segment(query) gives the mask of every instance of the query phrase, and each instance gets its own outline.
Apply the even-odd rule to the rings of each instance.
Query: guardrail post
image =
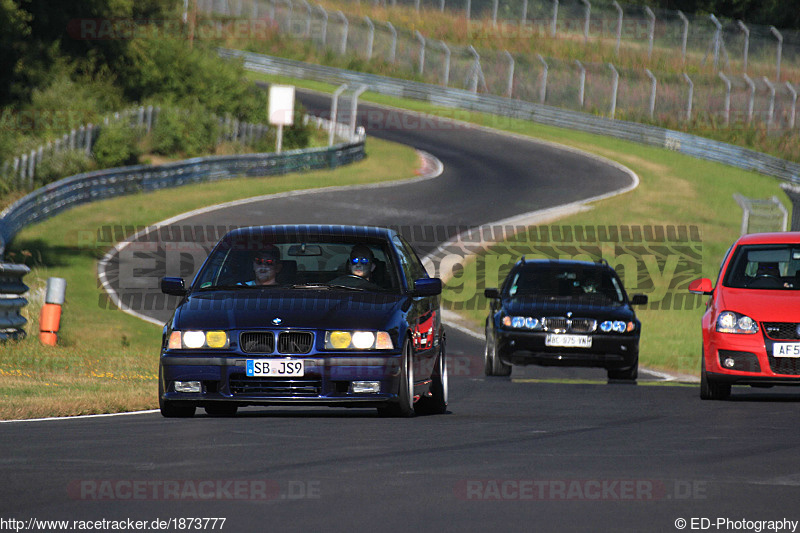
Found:
[[[368,27],[367,44],[367,59],[371,60],[373,52],[374,34],[374,25],[369,17],[365,15],[364,19]]]
[[[509,61],[509,69],[507,79],[507,83],[506,96],[510,98],[512,96],[514,80],[515,61],[512,55],[506,50],[504,53]]]
[[[585,94],[585,90],[586,70],[582,63],[576,59],[575,62],[578,67],[580,71],[579,78],[579,103],[581,108],[585,107],[584,106]]]
[[[543,66],[542,81],[540,88],[540,97],[539,99],[541,104],[544,104],[546,99],[547,86],[548,70],[548,64],[540,54],[536,54],[539,60]]]
[[[520,21],[521,25],[524,26],[527,21],[528,1],[529,0],[523,0],[522,7],[522,11]]]
[[[584,43],[588,45],[589,37],[589,33],[591,13],[591,4],[589,0],[581,0],[585,7],[584,14]]]
[[[686,118],[687,122],[691,120],[692,109],[693,99],[693,83],[687,73],[683,73],[683,77],[689,86],[689,91],[687,105]]]
[[[471,16],[471,0],[466,0],[465,11],[465,16],[468,21],[470,20]]]
[[[442,48],[445,54],[445,58],[443,70],[443,86],[447,88],[449,84],[450,70],[451,52],[447,44],[443,41],[439,41]]]
[[[749,43],[750,32],[748,27],[744,24],[742,20],[738,20],[737,24],[744,33],[743,58],[743,73],[746,75],[748,67]]]
[[[347,42],[349,29],[349,22],[346,16],[341,11],[337,11],[337,14],[342,22],[343,25],[342,34],[340,45],[340,54],[343,55],[346,53]]]
[[[657,83],[657,79],[649,69],[644,69],[647,75],[651,82],[651,87],[649,101],[649,115],[652,120],[654,116],[655,101],[656,99]]]
[[[497,17],[499,4],[499,0],[493,0],[492,7],[492,21],[493,27],[497,27]]]
[[[648,61],[651,60],[654,41],[654,33],[655,23],[656,17],[654,12],[647,6],[645,6],[645,10],[647,14],[649,19],[648,26]]]
[[[772,34],[776,37],[778,41],[777,46],[777,52],[776,75],[776,81],[780,82],[781,74],[781,61],[782,53],[783,37],[781,33],[779,32],[775,26],[770,26],[770,30]]]
[[[793,87],[790,82],[786,81],[785,85],[789,91],[792,96],[792,102],[790,114],[789,119],[789,129],[794,129],[795,123],[796,110],[797,98],[797,92]]]
[[[731,81],[721,72],[717,73],[724,83],[726,87],[725,106],[725,126],[728,126],[730,122],[730,112],[731,90]]]
[[[356,125],[358,102],[358,97],[362,94],[368,89],[368,85],[361,85],[354,93],[352,97],[351,106],[351,111],[349,129],[351,137],[355,137],[356,129]]]
[[[775,87],[768,79],[765,75],[762,79],[767,86],[770,92],[770,99],[768,111],[767,122],[767,126],[768,130],[772,127],[774,114],[775,96],[776,92]]]
[[[718,71],[719,56],[721,44],[721,37],[722,25],[714,14],[710,14],[709,16],[716,28],[716,30],[713,39],[713,45],[714,53],[713,64],[715,72]]]
[[[31,269],[25,265],[0,263],[0,303],[0,341],[12,340],[24,338],[26,334],[24,327],[28,320],[19,313],[29,303],[22,295],[28,291],[28,287],[23,282],[23,278]],[[3,249],[2,243],[0,243],[0,258],[2,257]]]
[[[612,95],[610,113],[611,119],[615,118],[616,105],[618,92],[619,74],[613,64],[608,63],[609,68],[612,70],[613,74]]]
[[[329,127],[329,141],[328,145],[332,146],[334,142],[334,138],[337,120],[338,110],[338,103],[339,97],[347,88],[347,84],[343,84],[333,93],[332,98],[331,111]]]
[[[417,40],[420,44],[420,47],[418,56],[419,72],[420,76],[424,75],[425,56],[426,40],[424,36],[417,30],[415,30],[414,34]]]
[[[556,38],[557,32],[557,21],[559,4],[559,0],[553,0],[553,11],[551,27],[551,36]]]
[[[317,5],[318,10],[322,13],[322,19],[323,23],[320,35],[322,48],[326,46],[327,34],[328,18],[329,16],[327,11],[321,5]]]
[[[682,36],[682,44],[681,48],[682,52],[682,63],[685,64],[686,60],[687,44],[688,38],[689,24],[689,20],[682,11],[678,10],[677,12],[683,23]]]
[[[388,60],[390,63],[394,63],[396,59],[397,34],[397,31],[391,23],[387,21],[385,24],[389,29],[391,35],[391,39],[389,51],[389,56]]]

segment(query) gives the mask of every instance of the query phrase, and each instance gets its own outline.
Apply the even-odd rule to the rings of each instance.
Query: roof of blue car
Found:
[[[238,228],[229,232],[223,239],[229,240],[239,238],[255,237],[260,239],[273,237],[277,240],[287,239],[288,240],[309,241],[321,238],[339,237],[351,240],[390,240],[397,232],[386,228],[348,225],[266,225],[264,226],[254,226]]]

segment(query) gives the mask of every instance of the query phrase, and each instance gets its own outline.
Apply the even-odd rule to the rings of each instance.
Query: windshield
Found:
[[[738,248],[730,262],[722,284],[727,287],[736,288],[775,290],[795,290],[800,289],[800,244],[773,244],[769,245],[745,245]]]
[[[625,299],[624,292],[619,281],[608,269],[591,266],[547,264],[549,265],[532,265],[518,271],[514,276],[506,289],[507,294],[512,297],[536,297],[550,299],[601,301],[613,303],[623,303]]]
[[[390,253],[385,244],[364,243],[316,242],[311,243],[299,242],[273,243],[258,242],[234,243],[224,242],[214,250],[195,280],[194,290],[238,289],[279,287],[300,289],[307,288],[338,288],[358,290],[399,291],[398,274],[393,266]]]

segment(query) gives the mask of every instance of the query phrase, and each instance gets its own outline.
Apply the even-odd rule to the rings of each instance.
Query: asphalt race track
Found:
[[[113,529],[140,520],[149,531],[174,518],[163,530],[288,531],[794,531],[784,520],[800,521],[800,417],[798,392],[790,388],[735,389],[730,402],[702,402],[696,385],[662,382],[647,376],[636,385],[609,383],[601,370],[515,368],[511,378],[483,378],[481,340],[452,327],[448,329],[448,354],[451,360],[450,409],[446,415],[399,419],[379,419],[374,410],[315,408],[248,408],[232,419],[197,416],[193,419],[163,419],[158,413],[0,424],[0,529],[29,530],[33,520],[69,520],[68,528],[49,527],[41,530]],[[602,162],[530,142],[463,127],[379,127],[377,110],[368,134],[404,142],[429,152],[445,164],[441,177],[398,187],[318,193],[270,200],[198,214],[175,224],[227,226],[300,222],[438,226],[475,226],[629,187],[631,176]],[[157,275],[189,275],[199,264],[190,252],[174,260],[142,246],[137,261],[153,263],[150,269],[127,269],[115,258],[111,282],[118,291],[154,290]],[[168,315],[167,309],[138,309],[160,321]],[[317,96],[302,96],[309,108],[327,108]],[[148,356],[156,366],[158,346]]]

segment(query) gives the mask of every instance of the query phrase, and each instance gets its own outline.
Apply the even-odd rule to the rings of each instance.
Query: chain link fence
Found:
[[[335,12],[302,0],[199,0],[199,10],[211,15],[267,18],[281,33],[310,42],[339,55],[352,54],[375,63],[383,62],[399,67],[427,83],[485,93],[640,122],[701,120],[722,127],[761,124],[772,130],[796,130],[798,74],[800,67],[800,33],[756,26],[640,6],[572,0],[441,1],[395,0],[417,9],[446,9],[469,19],[468,35],[490,37],[494,35],[523,39],[534,35],[570,41],[572,46],[607,48],[611,57],[619,57],[621,45],[627,54],[639,54],[636,68],[620,66],[632,61],[594,63],[562,60],[533,53],[514,53],[446,43],[385,21]],[[662,70],[666,64],[674,64],[676,69]]]

